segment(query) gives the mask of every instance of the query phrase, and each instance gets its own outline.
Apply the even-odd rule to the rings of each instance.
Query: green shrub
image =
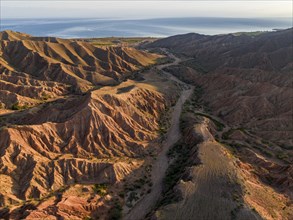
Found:
[[[124,192],[120,192],[119,195],[120,198],[124,198],[125,197],[125,193]]]
[[[131,192],[129,195],[128,200],[131,204],[133,202],[131,201],[136,201],[140,198],[138,197],[136,192]]]
[[[106,184],[95,184],[93,188],[94,192],[99,195],[102,196],[108,195],[107,194],[107,190],[108,188]]]
[[[231,134],[233,133],[234,129],[232,129],[228,130],[228,131],[223,133],[222,135],[222,139],[227,140],[228,140]]]
[[[112,220],[118,220],[122,218],[122,207],[120,203],[118,202],[117,201],[114,205],[114,207],[112,207],[109,211],[109,219]]]
[[[287,154],[282,152],[280,153],[279,153],[276,155],[278,159],[284,160],[282,159],[288,159],[289,158]]]
[[[51,98],[51,96],[44,92],[43,91],[41,95],[43,100],[47,100]]]
[[[29,108],[30,107],[26,104],[24,105],[20,105],[19,102],[17,102],[15,103],[11,106],[12,111],[13,110],[21,110]]]

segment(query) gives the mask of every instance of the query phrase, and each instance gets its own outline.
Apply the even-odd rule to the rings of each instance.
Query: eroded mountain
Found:
[[[232,152],[232,157],[236,156],[237,160],[233,162],[228,154],[224,160],[231,162],[225,165],[226,161],[217,164],[209,158],[215,156],[208,149],[212,147],[221,155],[219,147],[213,143],[206,144],[210,139],[194,147],[199,153],[197,160],[186,157],[186,161],[190,160],[185,166],[191,166],[184,175],[178,175],[177,184],[167,191],[173,200],[179,194],[178,203],[168,202],[170,196],[163,199],[162,205],[155,214],[158,219],[169,219],[172,215],[179,219],[181,215],[186,219],[192,219],[194,215],[202,219],[208,219],[212,217],[208,214],[216,207],[221,207],[220,203],[225,202],[223,198],[230,198],[218,194],[230,195],[233,187],[235,191],[235,199],[238,203],[231,212],[231,217],[237,219],[288,219],[292,218],[292,185],[293,125],[292,110],[293,91],[292,87],[293,71],[293,29],[274,32],[240,33],[234,34],[211,36],[192,34],[181,35],[159,40],[143,46],[149,48],[166,48],[181,57],[183,61],[177,65],[167,67],[165,70],[187,83],[195,86],[193,97],[186,105],[186,117],[192,119],[195,115],[209,121],[209,130],[216,142],[220,143]],[[190,125],[190,130],[197,134],[204,133],[203,129]],[[231,188],[227,190],[226,185],[217,178],[230,179],[231,183]],[[259,215],[249,215],[246,209],[248,203]],[[188,135],[180,146],[193,146]],[[225,210],[229,205],[229,201],[217,214],[227,216]],[[243,192],[233,186],[232,181],[237,181]],[[201,194],[206,191],[207,195],[201,198]],[[197,165],[200,160],[203,166]],[[184,124],[184,130],[188,124]],[[195,167],[193,161],[197,161]],[[235,169],[238,170],[234,176]],[[225,174],[229,169],[230,173]]]
[[[292,120],[292,29],[282,31],[232,34],[213,36],[194,34],[179,35],[149,43],[144,42],[137,48],[125,46],[96,46],[90,40],[69,40],[47,37],[35,37],[17,32],[5,31],[0,33],[0,103],[0,217],[6,219],[124,219],[128,220],[151,219],[292,219],[293,215]]]

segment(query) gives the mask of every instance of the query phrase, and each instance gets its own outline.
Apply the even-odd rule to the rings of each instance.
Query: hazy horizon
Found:
[[[293,17],[287,16],[289,17],[233,17],[207,16],[190,16],[186,17],[176,16],[168,16],[166,17],[159,17],[139,18],[134,18],[114,17],[22,17],[6,18],[2,18],[2,20],[20,20],[24,19],[29,20],[35,20],[40,19],[44,20],[45,19],[49,20],[62,19],[66,20],[67,19],[71,20],[75,19],[79,19],[83,20],[90,19],[110,20],[153,20],[166,19],[170,19],[177,18],[175,19],[202,18],[218,18],[237,19],[242,19],[246,20],[253,19],[258,19],[260,20],[265,19],[263,20],[270,19],[272,20],[277,19],[292,19]]]
[[[191,32],[203,34],[220,34],[247,31],[269,31],[273,29],[292,28],[292,1],[253,1],[249,0],[227,1],[216,0],[200,1],[178,1],[174,0],[164,1],[118,1],[74,1],[70,0],[52,1],[43,0],[35,1],[27,1],[1,0],[1,13],[0,30],[10,29],[38,36],[54,36],[68,38],[91,37],[102,37],[115,36],[119,37],[128,36],[140,36],[163,37]]]
[[[10,19],[23,18],[27,19],[38,18],[92,18],[135,19],[167,18],[182,17],[223,17],[227,18],[231,17],[236,18],[273,18],[292,17],[292,1],[253,1],[249,0],[239,1],[222,1],[218,0],[208,1],[142,1],[82,1],[74,1],[70,0],[66,1],[49,1],[45,0],[33,1],[27,1],[1,0],[1,19]]]
[[[269,19],[257,18],[222,18],[200,17],[189,18],[168,18],[146,19],[116,19],[84,18],[80,19],[76,18],[70,19],[71,18],[27,19],[6,19],[2,20],[1,30],[10,30],[22,32],[37,36],[52,36],[64,38],[81,38],[104,37],[109,37],[113,36],[118,37],[167,37],[173,35],[188,33],[192,32],[202,34],[212,35],[219,34],[225,34],[239,32],[262,31],[270,31],[274,29],[284,29],[292,27],[291,20],[290,18],[273,18]]]

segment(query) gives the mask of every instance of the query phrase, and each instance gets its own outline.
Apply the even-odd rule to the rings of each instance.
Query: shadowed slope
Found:
[[[292,96],[293,92],[292,87],[293,79],[292,75],[293,67],[292,53],[293,55],[293,28],[281,31],[264,33],[254,36],[250,36],[246,34],[238,35],[229,34],[225,35],[209,36],[193,34],[181,35],[159,40],[149,45],[151,47],[167,47],[182,55],[188,56],[191,59],[181,64],[181,66],[169,68],[172,72],[186,81],[200,85],[204,89],[203,96],[204,102],[208,104],[213,113],[226,121],[232,126],[248,128],[264,138],[277,142],[281,145],[289,147],[293,145],[292,134],[293,126],[292,115]]]

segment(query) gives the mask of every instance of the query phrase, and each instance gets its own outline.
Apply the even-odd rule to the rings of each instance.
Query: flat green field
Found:
[[[126,38],[120,37],[108,37],[106,38],[94,38],[78,39],[79,41],[83,41],[91,43],[95,46],[136,46],[142,43],[147,42],[151,42],[156,40],[159,38],[145,37],[130,37]]]

